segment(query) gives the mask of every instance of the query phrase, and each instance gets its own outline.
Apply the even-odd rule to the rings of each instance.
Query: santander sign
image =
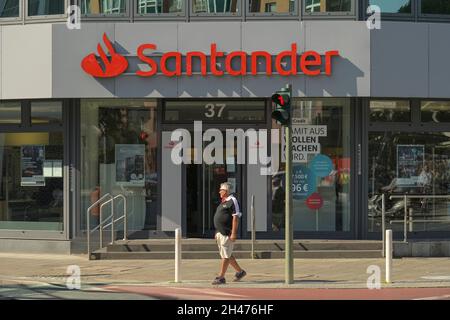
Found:
[[[226,54],[217,50],[217,46],[214,42],[210,46],[210,52],[206,53],[198,51],[187,52],[184,57],[180,52],[168,52],[158,56],[158,60],[148,54],[148,50],[157,50],[157,44],[146,43],[139,46],[136,53],[139,60],[149,66],[144,70],[136,70],[135,75],[142,77],[150,77],[161,73],[167,77],[190,76],[196,74],[218,76],[228,75],[237,76],[264,74],[268,76],[275,74],[286,76],[296,75],[300,72],[308,76],[317,76],[321,74],[331,76],[333,57],[339,57],[339,51],[333,50],[320,54],[315,51],[305,51],[300,56],[297,52],[297,44],[292,42],[290,50],[283,51],[274,56],[265,51],[256,51],[249,53],[242,51],[234,51]],[[96,45],[99,56],[94,53],[89,54],[81,62],[82,69],[91,76],[101,78],[110,78],[118,76],[126,71],[128,67],[128,60],[117,52],[105,33],[102,39],[109,53],[108,56],[100,44]],[[193,69],[195,61],[200,61],[200,70],[195,73]],[[266,69],[262,72],[258,70],[258,64],[262,60]],[[219,60],[224,62],[224,67],[218,67]]]

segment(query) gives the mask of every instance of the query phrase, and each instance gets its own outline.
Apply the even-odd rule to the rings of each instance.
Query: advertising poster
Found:
[[[116,177],[116,183],[123,186],[128,186],[145,187],[145,144],[115,144],[115,155]]]
[[[292,185],[292,189],[293,199],[298,200],[306,199],[309,196],[316,191],[316,177],[312,171],[306,166],[302,165],[293,165]]]
[[[21,186],[45,186],[45,182],[44,171],[43,167],[45,159],[45,145],[25,145],[21,147]]]
[[[418,179],[421,170],[424,164],[424,145],[397,145],[397,185],[415,185]]]

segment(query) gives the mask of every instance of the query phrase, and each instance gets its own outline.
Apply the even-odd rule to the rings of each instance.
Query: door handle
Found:
[[[357,149],[357,161],[358,169],[357,167],[358,175],[360,175],[362,174],[362,155],[361,144],[358,144]]]

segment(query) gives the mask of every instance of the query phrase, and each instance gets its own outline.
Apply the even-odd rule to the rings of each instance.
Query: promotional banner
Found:
[[[418,179],[420,171],[424,164],[424,145],[397,145],[397,185],[415,185]]]
[[[292,159],[293,163],[304,163],[308,162],[308,154],[321,154],[321,145],[318,137],[327,137],[327,125],[292,125],[292,151],[293,155]],[[285,162],[285,149],[286,143],[285,139],[284,130],[282,132],[282,162]]]
[[[25,145],[21,147],[21,186],[45,186],[45,180],[43,166],[45,159],[45,145]]]
[[[316,178],[313,172],[307,167],[303,165],[296,165],[293,167],[292,186],[293,199],[300,200],[305,199],[314,192],[316,191]]]
[[[116,177],[116,183],[123,186],[128,186],[145,187],[145,144],[115,144],[115,155]]]

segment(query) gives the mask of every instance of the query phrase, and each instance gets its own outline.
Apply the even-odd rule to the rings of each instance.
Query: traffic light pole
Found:
[[[285,284],[294,284],[294,271],[293,248],[293,221],[292,198],[292,125],[292,105],[289,109],[290,114],[288,123],[285,127],[285,137],[286,141],[285,146],[286,147],[285,154],[286,159],[285,174],[286,187],[285,198]],[[292,85],[287,85],[290,95],[292,97]]]
[[[291,138],[292,128],[290,124],[285,127],[285,137],[286,141],[285,148],[286,146],[285,155],[286,159],[285,168],[285,179],[286,183],[285,202],[285,284],[294,284],[293,270],[294,266],[293,255],[293,221],[292,198],[292,185],[291,181],[292,177],[292,142]]]

